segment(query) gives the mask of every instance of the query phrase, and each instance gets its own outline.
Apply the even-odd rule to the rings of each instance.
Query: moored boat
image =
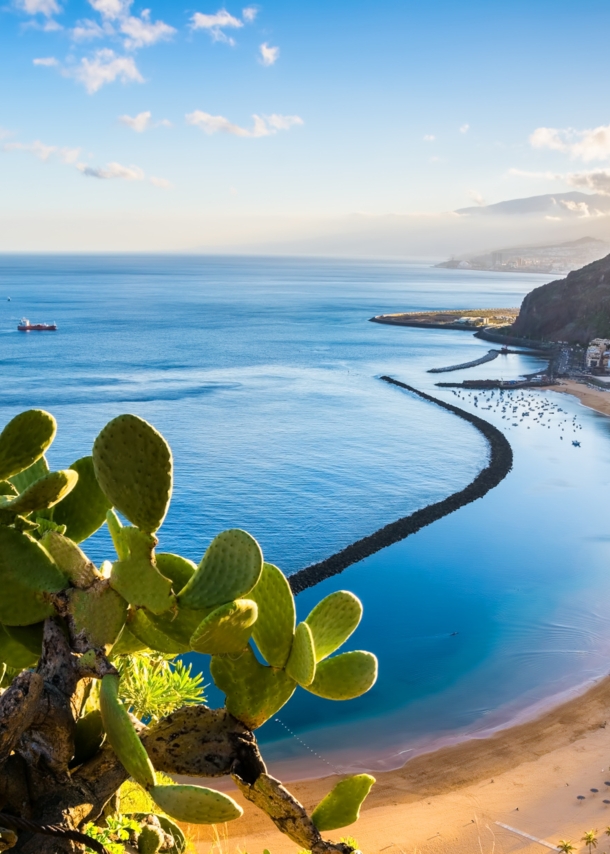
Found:
[[[58,326],[54,323],[50,324],[40,323],[32,323],[26,318],[22,318],[18,326],[18,331],[56,331]]]

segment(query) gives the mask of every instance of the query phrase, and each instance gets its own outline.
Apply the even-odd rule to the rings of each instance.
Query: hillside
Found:
[[[602,259],[570,273],[566,278],[542,286],[529,293],[523,301],[519,315],[512,328],[513,335],[541,340],[567,341],[571,343],[587,344],[593,337],[610,337],[610,254]]]

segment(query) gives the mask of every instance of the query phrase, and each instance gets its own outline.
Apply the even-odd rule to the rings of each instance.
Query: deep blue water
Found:
[[[320,559],[378,527],[467,485],[486,461],[486,446],[478,432],[458,418],[377,379],[384,372],[455,402],[452,392],[436,389],[428,368],[476,359],[490,347],[467,332],[394,328],[367,322],[373,314],[418,308],[514,306],[544,277],[442,270],[397,263],[245,258],[0,256],[0,416],[3,422],[25,407],[44,406],[57,416],[60,431],[49,458],[59,468],[86,453],[102,424],[120,412],[133,411],[151,421],[170,440],[176,461],[175,498],[161,533],[161,547],[198,560],[210,539],[225,527],[244,526],[258,538],[267,558],[289,572]],[[278,717],[328,762],[341,766],[393,767],[433,740],[497,726],[538,702],[606,672],[609,648],[610,538],[607,494],[610,481],[610,422],[566,396],[536,394],[530,400],[550,399],[570,416],[553,411],[543,425],[505,419],[480,396],[476,411],[505,429],[515,452],[515,471],[484,498],[297,597],[301,615],[330,590],[350,588],[365,602],[365,620],[347,647],[370,649],[380,657],[380,679],[369,695],[349,703],[329,703],[300,690]],[[330,770],[272,720],[260,733],[275,767],[289,757],[312,775]],[[453,376],[514,376],[539,366],[532,357],[510,356]],[[15,327],[23,315],[34,321],[57,321],[58,333],[23,335]],[[87,545],[94,560],[113,556],[104,530]],[[581,448],[573,448],[565,419],[577,415]],[[463,405],[474,409],[472,394]]]

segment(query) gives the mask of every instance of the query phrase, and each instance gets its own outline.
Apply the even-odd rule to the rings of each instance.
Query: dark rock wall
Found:
[[[571,273],[566,278],[542,286],[529,293],[523,301],[520,313],[512,329],[513,334],[532,339],[586,344],[594,337],[610,338],[610,255]]]

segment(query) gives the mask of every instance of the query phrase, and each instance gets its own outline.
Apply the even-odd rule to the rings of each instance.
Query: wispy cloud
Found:
[[[476,204],[480,206],[484,206],[487,204],[486,201],[478,191],[470,189],[469,192],[469,196]]]
[[[604,195],[610,195],[610,169],[601,169],[578,172],[564,173],[557,173],[548,171],[544,172],[530,172],[514,168],[509,170],[509,174],[522,177],[538,180],[557,181],[565,183],[569,186],[592,191]]]
[[[260,45],[261,61],[263,65],[270,66],[274,64],[279,57],[280,51],[279,47],[273,47],[268,45],[268,43],[264,43]]]
[[[579,159],[585,162],[589,162],[593,160],[605,160],[610,158],[610,125],[580,131],[572,128],[562,129],[543,127],[537,128],[530,136],[530,143],[534,148],[555,150],[568,154],[573,159]]]
[[[35,15],[40,14],[44,16],[49,17],[62,11],[56,0],[16,0],[17,8],[29,15]]]
[[[242,13],[243,20],[248,23],[252,23],[255,19],[259,11],[257,7],[252,6],[243,8]]]
[[[66,165],[71,165],[77,162],[81,149],[75,148],[59,147],[45,144],[38,140],[31,143],[11,142],[2,144],[3,151],[20,151],[29,153],[33,155],[38,159],[44,162],[48,161],[52,158],[56,158]]]
[[[460,133],[465,134],[469,131],[470,127],[469,123],[464,123],[461,127],[460,125],[459,131]]]
[[[77,168],[83,175],[103,180],[119,179],[129,181],[141,181],[145,180],[145,173],[140,167],[134,166],[125,166],[117,162],[109,162],[105,168],[98,167],[94,167],[81,163],[77,164]]]
[[[151,184],[162,189],[172,189],[174,185],[167,179],[154,176],[150,176],[149,180]]]
[[[144,79],[140,73],[132,57],[117,56],[112,49],[104,48],[95,52],[92,59],[84,57],[76,68],[65,71],[66,76],[72,77],[84,85],[89,95],[97,92],[101,87],[118,79],[123,83],[132,82],[144,83]]]
[[[132,0],[88,0],[91,7],[105,18],[109,20],[115,20],[127,15],[132,4]]]
[[[235,40],[223,31],[227,28],[240,28],[244,26],[243,21],[231,15],[224,9],[220,9],[217,13],[213,14],[194,13],[191,19],[191,29],[196,30],[202,29],[208,31],[213,40],[227,43],[233,47],[235,44]]]
[[[78,42],[83,41],[87,41],[114,35],[115,33],[114,27],[108,21],[104,21],[103,26],[92,20],[85,19],[78,22],[70,31],[70,35],[73,40]]]
[[[169,120],[165,119],[155,122],[152,121],[152,113],[149,111],[144,111],[133,117],[128,115],[119,116],[119,121],[123,124],[129,127],[137,133],[141,133],[153,127],[158,127],[162,126],[166,127],[170,127],[171,123]]]
[[[285,116],[277,114],[266,116],[253,115],[253,128],[245,128],[231,122],[224,116],[215,116],[196,109],[185,117],[188,124],[198,127],[208,135],[212,135],[220,132],[236,136],[248,138],[258,138],[273,135],[280,130],[287,130],[294,126],[303,125],[303,120],[298,116]]]
[[[429,134],[423,136],[423,140],[426,141],[430,142],[435,141],[436,138],[435,135]]]
[[[120,30],[126,37],[124,44],[127,49],[133,49],[152,46],[158,42],[172,38],[176,31],[176,29],[160,20],[153,22],[150,19],[150,10],[144,10],[140,17],[129,16],[120,22]]]
[[[56,66],[59,64],[57,59],[54,57],[41,57],[39,58],[34,58],[32,63],[36,66],[51,67]]]

